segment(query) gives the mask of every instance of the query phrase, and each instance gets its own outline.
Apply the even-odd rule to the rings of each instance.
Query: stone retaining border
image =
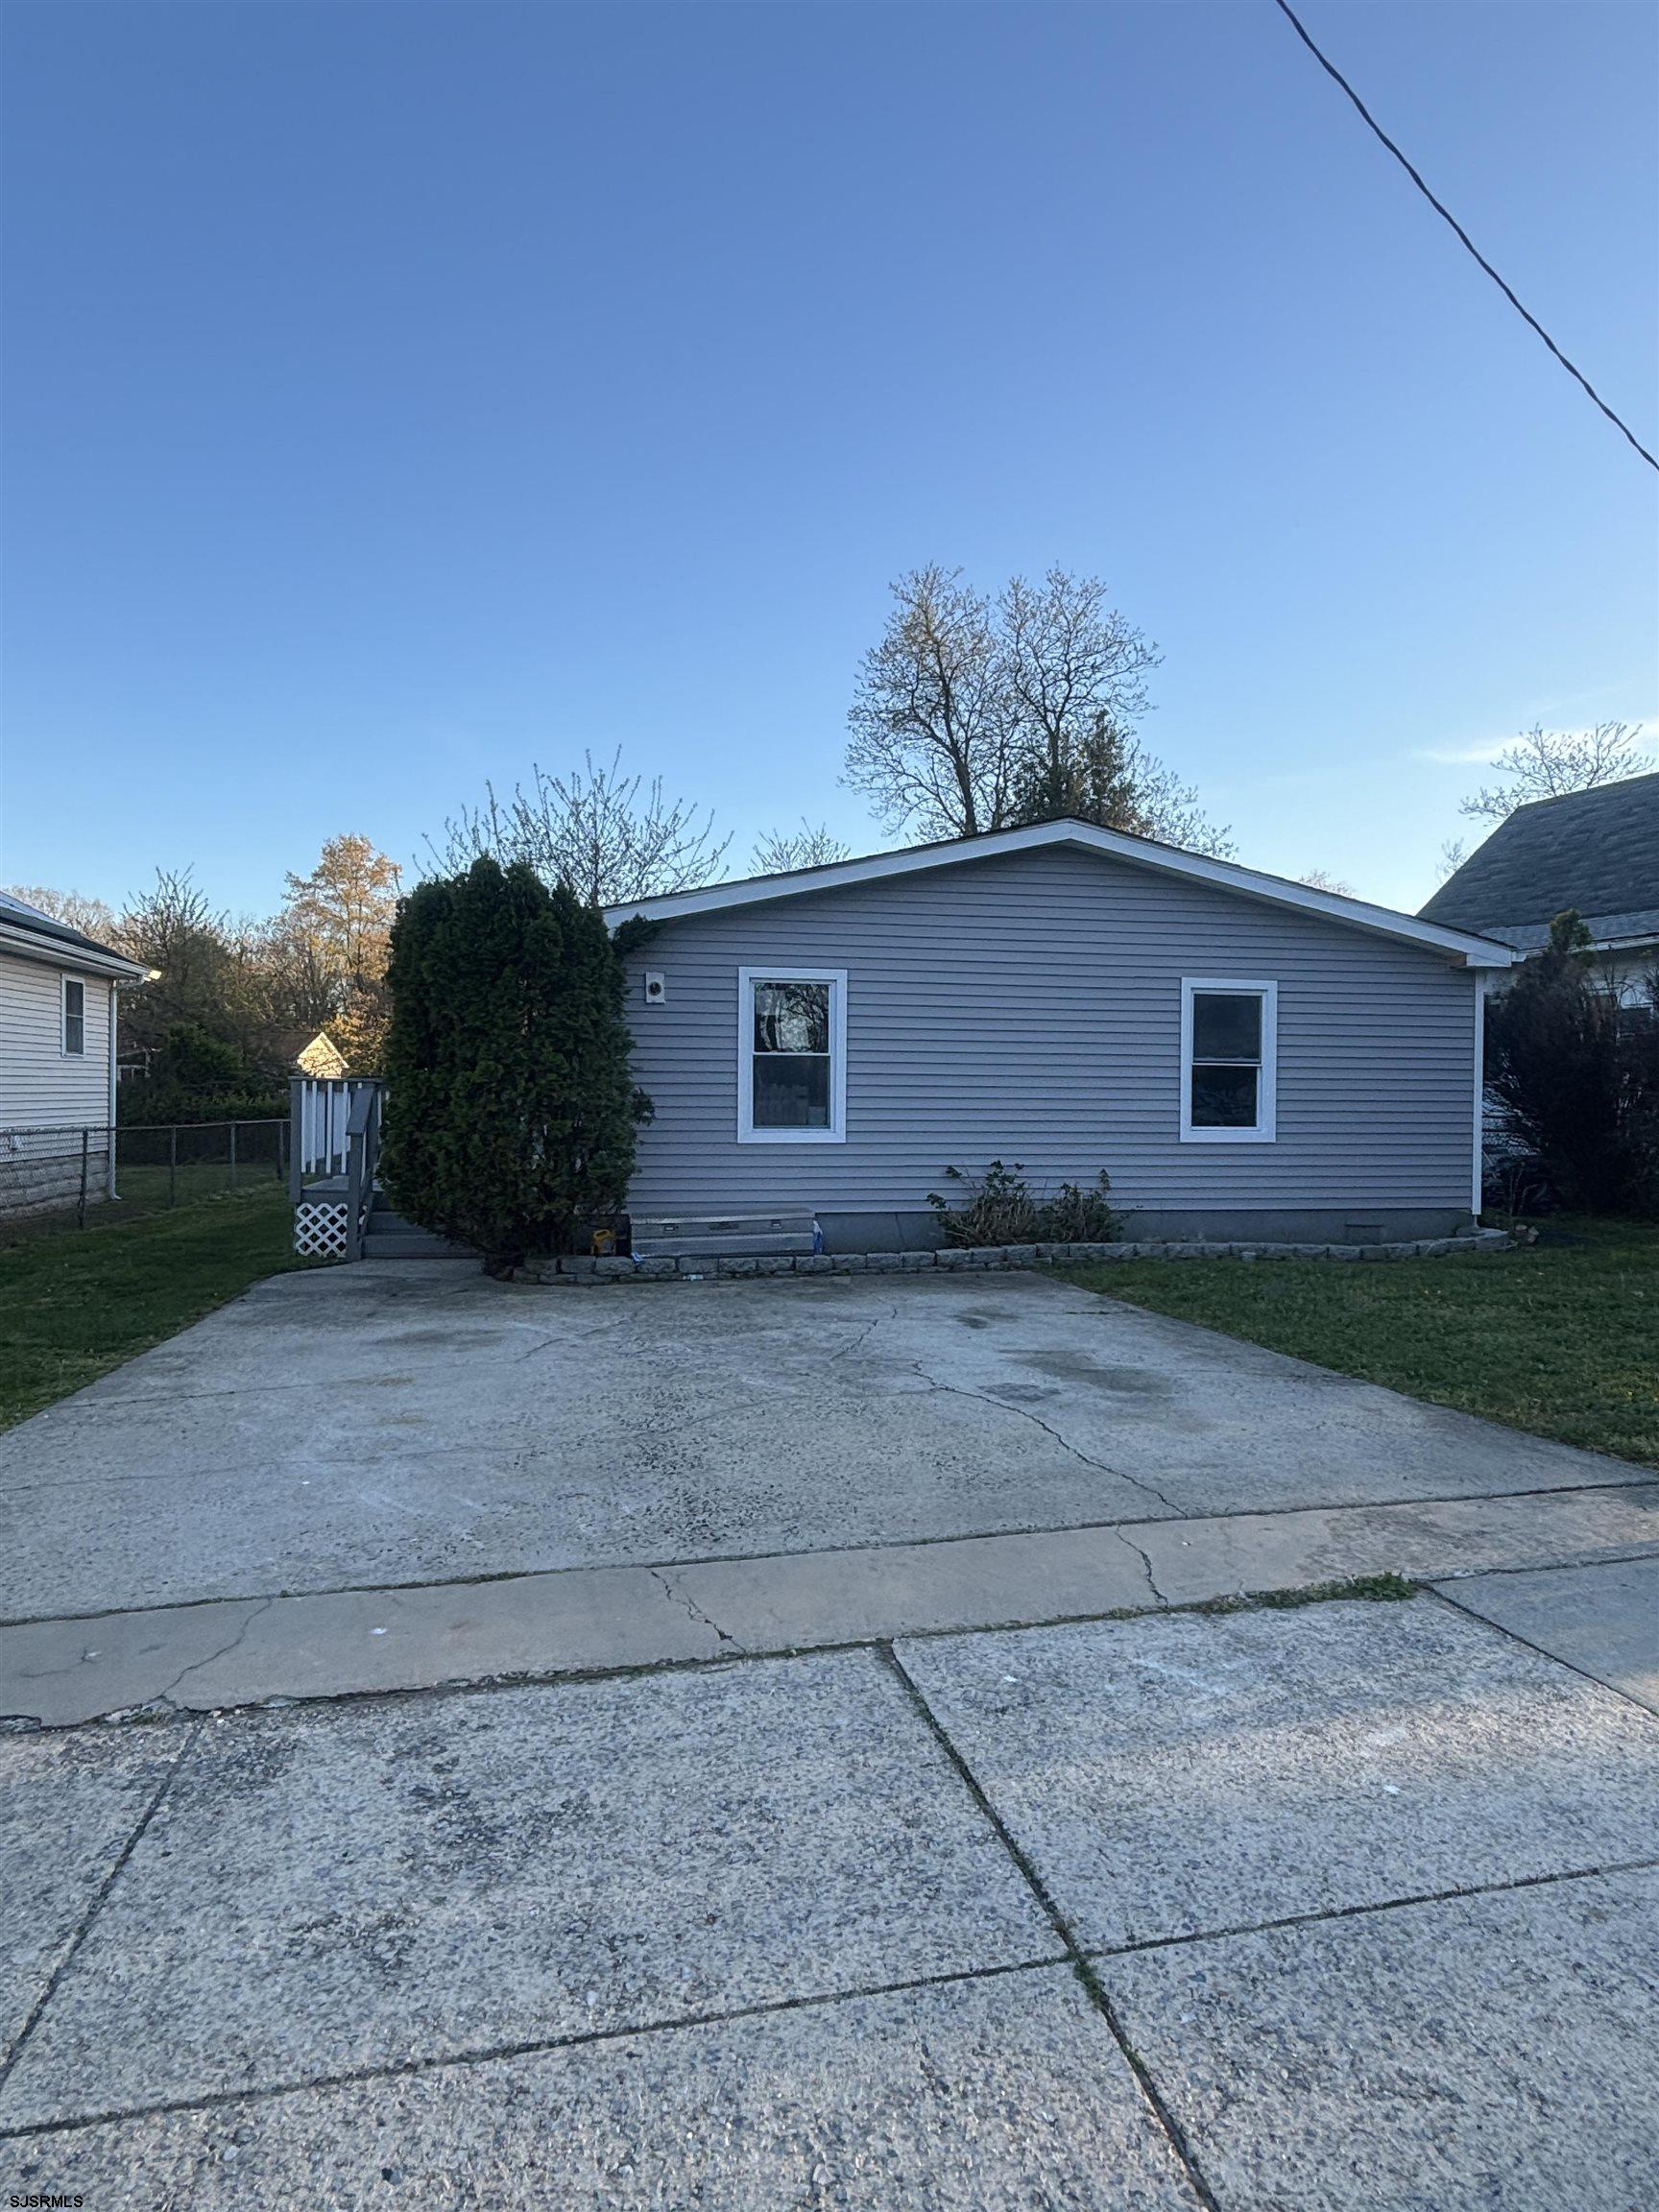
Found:
[[[1518,1239],[1502,1230],[1479,1230],[1463,1236],[1359,1245],[1254,1241],[1166,1241],[1047,1243],[868,1254],[737,1256],[628,1259],[552,1255],[513,1269],[511,1279],[558,1286],[640,1281],[702,1280],[831,1274],[941,1272],[1019,1268],[1054,1264],[1156,1259],[1188,1259],[1382,1261],[1511,1249]]]

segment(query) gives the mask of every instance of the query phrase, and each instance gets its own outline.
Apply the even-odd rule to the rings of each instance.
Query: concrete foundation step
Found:
[[[815,1247],[815,1216],[810,1212],[754,1214],[648,1216],[635,1215],[632,1219],[632,1251],[637,1258],[675,1258],[757,1257],[776,1255],[810,1255]]]

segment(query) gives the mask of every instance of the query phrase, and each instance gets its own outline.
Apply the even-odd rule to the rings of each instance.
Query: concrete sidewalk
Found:
[[[108,2206],[272,2211],[313,2199],[363,2207],[854,2207],[860,2212],[1177,2212],[1474,2203],[1502,2212],[1594,2212],[1647,2200],[1659,2112],[1649,2057],[1659,1960],[1659,1717],[1582,1672],[1602,1567],[1577,1570],[1573,1667],[1434,1595],[945,1636],[590,1680],[0,1737],[0,1889],[16,1946],[0,2010],[0,2185]]]
[[[196,1713],[283,1699],[411,1690],[507,1678],[531,1679],[837,1646],[922,1633],[1041,1623],[1394,1575],[1424,1581],[1500,1571],[1518,1596],[1529,1579],[1514,1570],[1659,1555],[1659,1484],[1644,1482],[1597,1490],[1097,1527],[638,1568],[580,1570],[460,1583],[205,1603],[0,1626],[0,1717],[60,1726],[134,1711]],[[1617,1685],[1638,1693],[1641,1598],[1631,1599],[1631,1650]]]

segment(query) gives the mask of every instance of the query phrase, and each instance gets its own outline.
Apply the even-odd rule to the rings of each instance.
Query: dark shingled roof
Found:
[[[1659,907],[1659,772],[1521,806],[1501,824],[1419,911],[1422,920],[1541,945],[1552,917],[1575,907],[1599,938],[1637,933],[1631,928],[1597,928],[1598,922],[1636,924],[1652,920]]]
[[[67,950],[80,950],[125,960],[128,956],[31,905],[8,892],[0,891],[0,922],[62,946]]]

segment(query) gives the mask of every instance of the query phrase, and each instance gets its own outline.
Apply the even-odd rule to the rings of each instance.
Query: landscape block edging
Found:
[[[1482,1230],[1461,1236],[1390,1242],[1363,1246],[1317,1243],[1165,1241],[1041,1243],[887,1253],[643,1258],[552,1256],[527,1262],[512,1272],[512,1279],[553,1286],[684,1280],[729,1280],[827,1274],[988,1271],[1070,1263],[1111,1262],[1143,1259],[1187,1259],[1381,1261],[1510,1249],[1516,1239],[1502,1230]]]

